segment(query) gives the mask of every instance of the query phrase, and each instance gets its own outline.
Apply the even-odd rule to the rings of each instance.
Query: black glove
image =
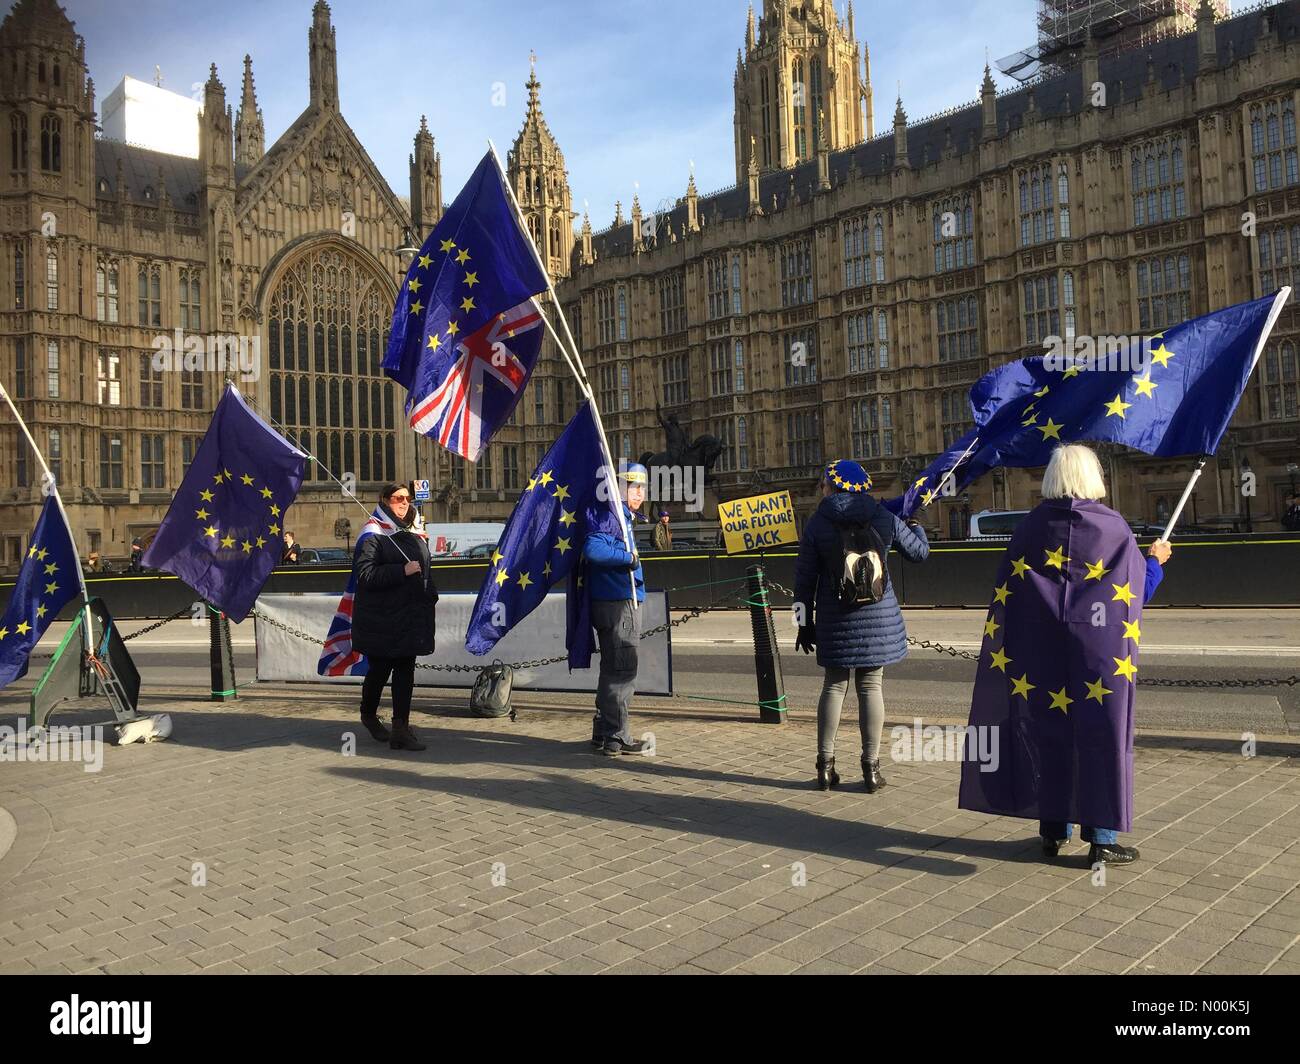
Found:
[[[815,626],[801,626],[796,641],[796,649],[802,650],[805,654],[814,653],[816,649]]]

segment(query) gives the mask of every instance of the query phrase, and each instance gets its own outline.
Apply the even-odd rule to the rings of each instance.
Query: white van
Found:
[[[969,539],[1009,539],[1023,520],[1031,511],[996,511],[986,510],[971,516]]]
[[[456,523],[440,524],[426,523],[424,529],[427,535],[430,554],[435,557],[463,557],[474,548],[485,546],[494,547],[500,540],[505,530],[505,523]]]

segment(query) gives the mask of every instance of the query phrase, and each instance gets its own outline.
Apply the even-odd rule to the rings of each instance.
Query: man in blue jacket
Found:
[[[583,548],[591,599],[591,622],[597,634],[600,656],[599,677],[595,703],[592,745],[608,756],[645,753],[646,744],[633,739],[630,732],[628,710],[636,684],[641,626],[641,604],[644,600],[644,578],[637,550],[629,552],[618,529],[589,528]],[[624,516],[630,536],[634,532],[634,513],[643,505],[648,487],[648,472],[643,465],[630,464],[620,478],[623,490]]]

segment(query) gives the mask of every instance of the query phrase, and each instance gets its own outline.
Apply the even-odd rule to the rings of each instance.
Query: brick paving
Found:
[[[874,797],[861,792],[855,727],[841,732],[845,788],[826,796],[810,789],[816,730],[806,721],[775,728],[733,720],[637,714],[633,730],[656,735],[655,758],[594,757],[587,743],[589,711],[528,710],[516,722],[475,720],[457,712],[415,715],[428,752],[402,755],[373,743],[354,721],[351,702],[280,699],[258,693],[231,706],[176,703],[173,741],[108,750],[100,774],[69,763],[0,764],[0,804],[18,824],[17,838],[0,863],[0,973],[380,972],[731,973],[1300,973],[1300,765],[1294,743],[1265,744],[1250,760],[1227,738],[1138,737],[1134,843],[1144,859],[1095,883],[1080,842],[1055,866],[1040,861],[1034,824],[957,810],[957,764],[886,764],[889,786]],[[358,732],[354,757],[342,754],[343,732]],[[195,861],[206,865],[206,885],[193,886]]]

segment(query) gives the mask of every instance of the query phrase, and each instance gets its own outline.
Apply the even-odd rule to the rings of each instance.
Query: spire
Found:
[[[986,140],[996,138],[998,131],[996,89],[989,65],[986,63],[983,82],[981,88],[982,124],[981,139]]]
[[[754,12],[752,2],[748,10],[745,48],[746,54],[752,52],[756,46],[756,33]]]
[[[698,214],[698,195],[692,166],[688,182],[686,197],[687,216],[685,228],[685,232],[694,232],[699,229]]]
[[[1216,23],[1217,13],[1211,0],[1201,0],[1196,17],[1196,25],[1198,37],[1198,71],[1203,73],[1217,69],[1218,64]]]
[[[620,201],[616,201],[616,210],[613,225],[616,227],[622,226],[625,222],[622,211],[621,199]]]
[[[264,155],[264,125],[261,110],[257,107],[251,58],[247,53],[244,58],[244,70],[241,100],[235,126],[235,152],[236,162],[248,166],[254,165]]]
[[[634,250],[641,251],[643,246],[642,233],[642,214],[638,195],[634,194],[631,216],[632,224],[632,246]]]
[[[426,117],[422,114],[419,129],[414,138],[414,150],[409,158],[411,219],[420,241],[437,224],[442,212],[440,166],[440,158],[435,151],[434,139],[429,131]]]
[[[829,169],[829,151],[825,129],[825,116],[824,111],[819,110],[816,133],[817,137],[817,156],[820,190],[827,191],[831,189],[831,183]]]
[[[750,153],[748,171],[748,214],[752,216],[763,214],[760,199],[760,191],[759,172],[754,141],[751,136]]]
[[[313,10],[313,22],[309,32],[309,55],[311,106],[321,109],[337,110],[339,106],[337,76],[337,57],[335,31],[331,24],[329,4],[325,0],[317,0]]]
[[[594,256],[592,244],[592,231],[588,214],[584,207],[583,220],[579,243],[581,265],[588,266],[594,264]]]
[[[849,0],[847,8],[847,33],[851,42],[856,42],[855,26],[854,21],[854,12],[852,0]]]
[[[907,132],[907,116],[902,104],[901,91],[897,101],[894,121],[895,143],[895,166],[901,168],[909,167]]]

